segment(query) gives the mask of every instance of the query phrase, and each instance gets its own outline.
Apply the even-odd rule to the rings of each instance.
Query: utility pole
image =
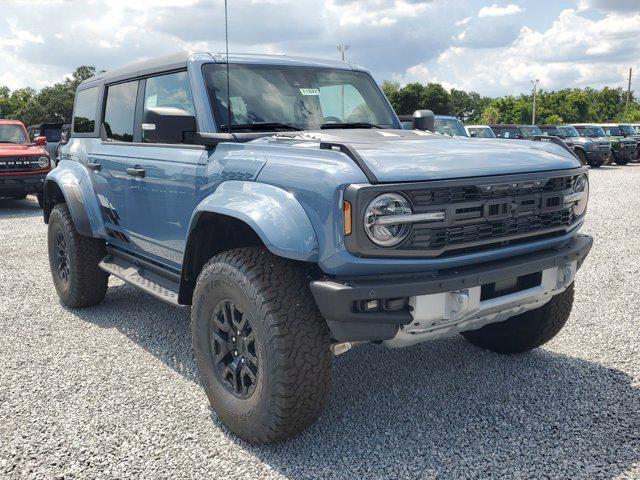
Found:
[[[625,108],[628,108],[630,102],[631,90],[632,70],[632,68],[630,68],[629,71],[628,84],[628,88],[626,98],[626,103]]]
[[[535,125],[536,119],[536,108],[537,92],[537,88],[539,83],[539,79],[535,79],[535,82],[533,79],[531,82],[533,86],[533,104],[532,121],[532,125]]]
[[[337,48],[341,55],[342,62],[346,62],[346,51],[350,49],[350,45],[341,43],[336,45]],[[341,120],[344,121],[345,112],[344,97],[344,83],[341,87]]]

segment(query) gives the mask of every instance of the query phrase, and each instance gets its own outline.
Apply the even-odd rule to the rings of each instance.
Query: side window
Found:
[[[85,90],[79,91],[76,96],[73,121],[73,133],[93,133],[95,129],[96,112],[98,97],[98,87],[94,87]]]
[[[195,110],[187,72],[177,72],[169,74],[147,78],[146,83],[144,101],[144,111],[142,117],[142,141],[152,143],[183,143],[183,132],[195,130]]]
[[[105,107],[104,122],[106,132],[109,139],[126,142],[133,142],[134,119],[138,85],[138,80],[124,83],[113,85],[108,87]]]
[[[338,85],[320,87],[320,101],[323,118],[334,117],[342,122],[364,122],[375,123],[376,117],[367,104],[365,100],[356,87],[350,84]]]

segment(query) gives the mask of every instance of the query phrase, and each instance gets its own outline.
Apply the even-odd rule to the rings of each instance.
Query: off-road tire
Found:
[[[589,161],[588,165],[592,168],[599,168],[605,163],[602,161]]]
[[[299,264],[282,259],[261,248],[240,248],[214,256],[203,268],[198,278],[193,297],[192,314],[192,338],[194,351],[202,385],[217,416],[233,433],[252,443],[261,444],[284,440],[302,432],[319,417],[325,407],[331,384],[332,359],[328,329],[315,304],[309,288],[309,281]],[[258,364],[255,385],[247,398],[239,398],[225,385],[214,360],[214,352],[221,350],[212,341],[212,332],[216,327],[214,312],[217,306],[230,299],[247,316],[255,342],[255,355]]]
[[[575,149],[574,152],[577,158],[578,158],[582,165],[586,165],[589,164],[589,161],[586,154],[581,150],[577,149]]]
[[[617,165],[624,166],[628,164],[629,163],[629,159],[619,159],[614,157],[614,161]]]
[[[53,209],[49,218],[48,231],[48,248],[50,268],[55,288],[62,303],[66,306],[72,308],[79,308],[91,306],[101,303],[107,293],[108,274],[98,267],[99,262],[103,259],[106,254],[104,240],[83,236],[76,231],[71,215],[65,203],[58,203]],[[62,275],[59,260],[60,248],[58,244],[59,237],[64,240],[64,248],[66,253],[67,277],[66,282]]]
[[[469,342],[477,346],[499,353],[509,354],[522,353],[536,348],[546,343],[557,335],[567,322],[572,308],[574,295],[574,285],[572,284],[563,292],[553,297],[548,303],[541,307],[510,318],[505,321],[486,325],[479,329],[461,333]]]

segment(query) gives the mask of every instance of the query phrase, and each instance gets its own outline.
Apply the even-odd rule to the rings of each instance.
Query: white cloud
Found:
[[[523,10],[521,7],[515,4],[510,4],[503,7],[496,4],[492,4],[491,6],[485,6],[480,9],[478,13],[478,18],[489,17],[500,17],[517,14],[522,12]]]

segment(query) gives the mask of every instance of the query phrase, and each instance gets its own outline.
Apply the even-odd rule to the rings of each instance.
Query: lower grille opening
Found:
[[[536,272],[534,273],[484,285],[481,288],[481,301],[489,300],[539,286],[542,280],[542,272]]]

